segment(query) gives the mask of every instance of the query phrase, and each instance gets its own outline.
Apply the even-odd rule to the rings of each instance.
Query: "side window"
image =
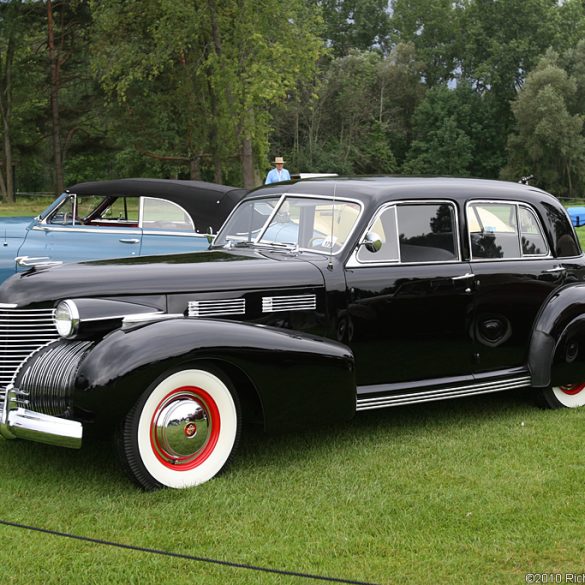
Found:
[[[533,212],[525,207],[519,206],[519,218],[522,252],[523,256],[538,256],[547,254],[547,246],[537,220]]]
[[[516,205],[506,203],[489,203],[474,203],[469,205],[467,214],[470,233],[472,257],[476,259],[514,258],[520,258],[520,249],[516,217]]]
[[[385,209],[380,213],[369,231],[374,233],[381,239],[382,245],[381,249],[377,252],[371,252],[364,246],[360,246],[357,257],[360,262],[395,262],[399,261],[399,257],[396,224],[396,207],[392,206]]]
[[[548,249],[536,216],[532,210],[524,206],[513,203],[476,202],[468,205],[467,216],[470,236],[472,259],[513,259],[528,256],[540,256],[547,255]]]
[[[400,256],[401,262],[436,262],[453,261],[458,259],[458,252],[455,213],[454,206],[448,203],[425,203],[423,204],[402,204],[397,206],[397,216]]]
[[[139,204],[139,197],[128,197],[120,196],[115,199],[101,211],[99,215],[96,219],[103,221],[107,221],[123,223],[126,222],[138,223],[138,216],[139,212],[138,208]]]
[[[142,198],[142,228],[147,229],[180,230],[183,231],[195,231],[195,228],[189,215],[185,212],[183,208],[173,202],[149,197]]]
[[[75,217],[75,196],[69,195],[63,202],[50,216],[47,221],[48,224],[57,225],[73,225]]]

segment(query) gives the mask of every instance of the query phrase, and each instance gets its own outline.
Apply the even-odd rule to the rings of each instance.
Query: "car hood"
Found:
[[[289,289],[297,286],[318,287],[324,284],[322,273],[315,265],[299,257],[288,254],[251,251],[207,251],[184,254],[164,255],[83,262],[42,269],[32,269],[26,272],[17,274],[5,281],[0,288],[0,303],[14,304],[21,307],[34,304],[52,302],[63,298],[135,296],[140,295],[162,295],[195,291],[203,292],[268,288],[275,289]]]
[[[24,238],[26,230],[32,221],[34,217],[4,217],[0,219],[0,238],[10,238],[17,237]]]

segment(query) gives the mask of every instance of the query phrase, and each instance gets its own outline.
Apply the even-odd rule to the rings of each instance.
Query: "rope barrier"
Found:
[[[134,551],[187,560],[219,565],[224,567],[235,568],[286,576],[351,585],[377,585],[375,583],[319,575],[264,567],[209,558],[131,545],[67,533],[8,521],[0,519],[0,524],[5,526],[28,530],[50,535],[73,539],[85,542],[119,548]]]

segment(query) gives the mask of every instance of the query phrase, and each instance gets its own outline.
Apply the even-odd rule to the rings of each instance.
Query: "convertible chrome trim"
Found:
[[[455,386],[430,390],[415,391],[401,394],[396,393],[366,398],[358,398],[356,411],[362,411],[442,400],[459,397],[471,396],[527,387],[531,386],[531,376],[522,376],[494,381]]]
[[[24,439],[59,446],[71,448],[81,448],[83,428],[81,423],[35,412],[18,406],[18,400],[20,400],[20,391],[11,385],[6,388],[0,390],[0,435],[6,439]]]

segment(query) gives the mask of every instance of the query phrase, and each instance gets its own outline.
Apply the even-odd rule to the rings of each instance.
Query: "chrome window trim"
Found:
[[[51,225],[41,226],[33,226],[32,230],[47,232],[66,232],[102,234],[117,234],[136,235],[140,228],[102,228],[102,226],[95,226],[91,230],[88,226],[76,227],[77,224],[70,227],[55,227]]]
[[[455,219],[454,228],[456,251],[457,258],[450,260],[427,261],[415,262],[402,262],[400,255],[400,246],[397,241],[398,260],[388,260],[380,261],[376,260],[366,261],[360,261],[357,256],[359,251],[359,246],[356,247],[346,264],[346,268],[361,268],[371,266],[403,266],[445,264],[457,264],[462,262],[461,255],[460,228],[458,212],[458,208],[456,202],[448,199],[425,199],[423,200],[400,200],[383,203],[378,209],[359,238],[358,242],[363,241],[364,237],[383,213],[392,206],[397,207],[401,205],[449,204],[455,211]],[[396,211],[395,216],[396,232],[395,237],[398,238],[399,229],[398,226],[398,212]]]
[[[524,260],[534,260],[553,259],[548,241],[545,234],[543,227],[537,212],[531,205],[522,201],[506,200],[478,199],[474,199],[466,202],[465,207],[466,230],[469,249],[469,262],[500,262]],[[517,234],[520,252],[520,257],[498,258],[474,258],[471,245],[471,233],[469,230],[469,225],[467,219],[469,206],[479,203],[498,204],[507,204],[512,205],[516,208]],[[529,210],[537,221],[538,228],[547,248],[547,253],[539,255],[522,255],[521,233],[519,224],[518,209],[521,206]]]
[[[340,249],[333,253],[324,251],[320,251],[310,248],[295,248],[295,251],[300,251],[318,254],[328,257],[340,255],[343,252],[353,237],[364,212],[364,205],[362,201],[348,197],[335,197],[332,195],[312,195],[309,193],[283,193],[278,199],[277,205],[259,232],[259,234],[251,243],[260,245],[262,237],[268,228],[272,220],[277,213],[286,198],[318,199],[334,203],[341,202],[357,204],[359,207],[358,215],[344,245]],[[262,197],[246,198],[234,208],[226,220],[223,225],[227,225],[230,219],[240,206],[252,201],[260,201],[264,199],[277,199],[275,194]],[[221,228],[216,237],[216,241],[220,235],[224,227]],[[224,246],[216,246],[219,249]]]

